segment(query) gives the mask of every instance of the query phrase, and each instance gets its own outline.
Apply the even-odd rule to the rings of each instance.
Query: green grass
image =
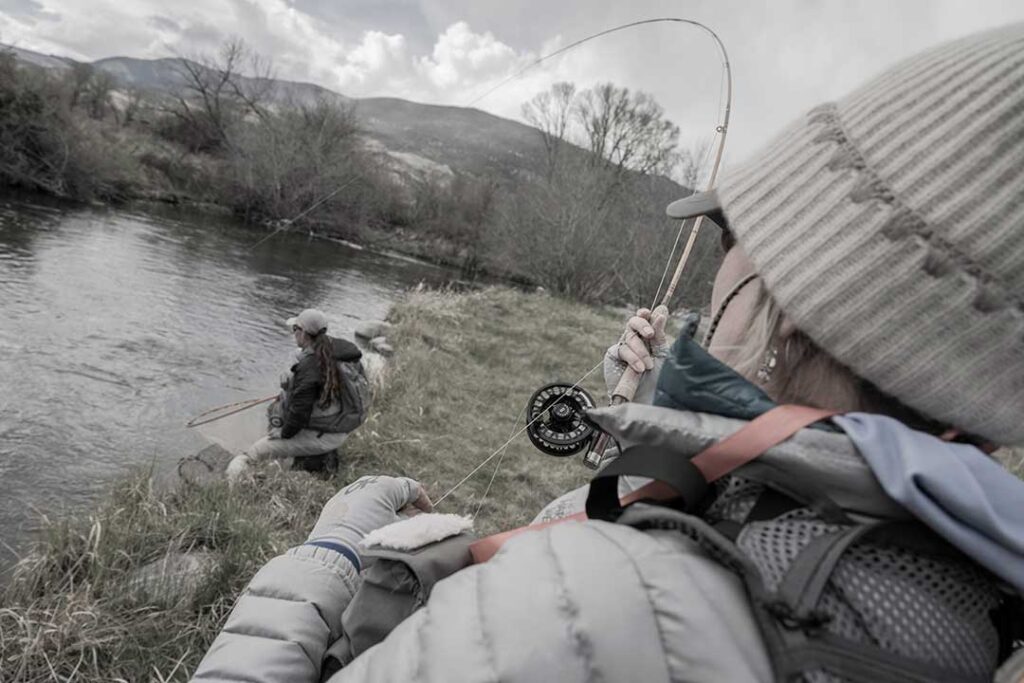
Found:
[[[542,295],[527,295],[500,288],[469,294],[412,293],[393,310],[395,356],[384,389],[365,425],[349,440],[336,481],[326,482],[303,473],[266,470],[252,483],[230,490],[225,485],[160,492],[146,473],[135,473],[119,484],[89,513],[43,521],[43,530],[0,597],[0,681],[185,681],[215,636],[240,590],[265,561],[304,539],[323,504],[340,484],[367,473],[403,474],[421,480],[436,500],[520,428],[524,406],[532,392],[547,381],[574,381],[599,363],[607,345],[618,338],[622,317]],[[528,522],[547,501],[588,479],[579,457],[564,460],[542,455],[521,434],[508,449],[477,519],[480,532],[487,533]],[[176,551],[209,551],[216,565],[202,580],[195,600],[166,607],[124,587],[133,570]],[[481,502],[494,468],[487,466],[443,502],[439,511],[472,513]],[[599,401],[604,387],[599,368],[585,383]]]

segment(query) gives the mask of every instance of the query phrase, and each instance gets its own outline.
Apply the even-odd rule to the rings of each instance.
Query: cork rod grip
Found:
[[[615,388],[612,393],[612,403],[615,405],[633,400],[643,374],[636,371],[631,367],[627,365]]]

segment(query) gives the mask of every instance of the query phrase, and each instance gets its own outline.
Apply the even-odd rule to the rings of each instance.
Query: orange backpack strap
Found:
[[[627,505],[640,500],[664,501],[682,498],[685,504],[696,504],[708,485],[750,461],[809,425],[835,415],[836,411],[793,405],[782,405],[764,413],[733,434],[712,445],[689,460],[663,450],[656,451],[644,446],[627,449],[592,480],[587,502],[587,510],[568,517],[518,528],[484,538],[469,546],[474,563],[484,562],[494,555],[507,540],[525,531],[541,529],[561,522],[582,521],[591,518],[614,519]],[[649,476],[655,480],[620,499],[617,494],[619,475]]]

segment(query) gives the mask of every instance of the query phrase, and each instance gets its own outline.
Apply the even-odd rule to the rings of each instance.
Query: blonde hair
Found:
[[[782,335],[784,315],[760,280],[756,279],[751,285],[757,288],[757,300],[744,339],[733,352],[731,365],[740,375],[761,386],[777,403],[793,403],[846,412],[854,411],[880,413],[894,417],[914,427],[928,431],[943,431],[941,425],[918,414],[882,392],[824,351],[799,329]],[[774,365],[763,382],[758,378],[759,372],[774,355]]]

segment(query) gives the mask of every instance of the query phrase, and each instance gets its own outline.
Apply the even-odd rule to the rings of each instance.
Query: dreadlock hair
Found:
[[[323,331],[315,335],[308,335],[312,343],[312,349],[317,360],[324,380],[318,406],[322,409],[327,408],[333,400],[342,401],[342,378],[333,357],[333,346],[331,338]]]

